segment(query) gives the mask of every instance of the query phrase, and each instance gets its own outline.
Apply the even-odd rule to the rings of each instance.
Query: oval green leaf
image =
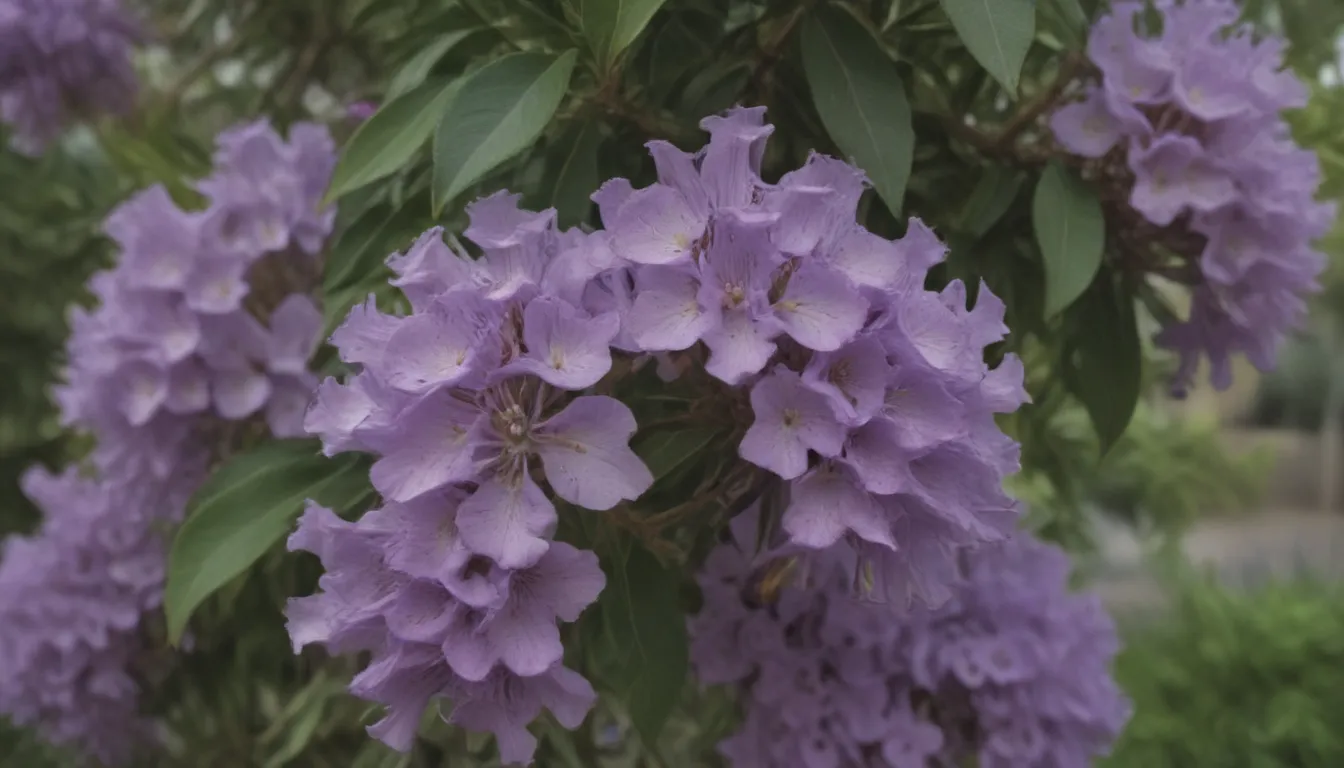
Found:
[[[218,468],[198,490],[189,504],[185,521],[177,532],[170,550],[164,604],[170,641],[177,644],[193,612],[205,599],[247,569],[289,532],[308,498],[339,511],[350,510],[372,493],[362,456],[353,454],[331,459],[320,454],[320,444],[311,440],[283,440],[270,442],[236,456]]]
[[[575,0],[583,34],[589,45],[599,66],[605,71],[616,58],[638,37],[665,0]]]
[[[593,205],[591,197],[599,185],[598,152],[603,138],[596,121],[584,121],[570,127],[559,140],[549,158],[546,178],[545,203],[557,209],[557,223],[563,228],[575,227],[586,220]]]
[[[809,15],[802,28],[802,49],[804,69],[813,100],[827,132],[842,152],[849,156],[868,176],[876,191],[893,215],[899,219],[904,192],[910,176],[915,140],[910,109],[902,82],[894,65],[870,33],[849,14],[824,5]]]
[[[460,81],[437,78],[426,82],[384,105],[357,129],[344,148],[326,195],[326,201],[334,200],[348,192],[396,172],[409,161],[429,137],[445,108],[452,100]]]
[[[1033,200],[1033,223],[1037,240],[1042,252],[1046,282],[1044,309],[1047,318],[1069,306],[1091,283],[1101,264],[1105,243],[1105,222],[1101,205],[1092,189],[1068,169],[1056,162],[1047,167],[1038,183]]]
[[[532,145],[544,130],[565,96],[578,53],[571,49],[558,57],[539,53],[515,53],[496,60],[465,78],[460,90],[438,124],[434,141],[433,207],[436,215],[452,200],[499,165]]]
[[[390,101],[410,91],[423,83],[435,66],[449,51],[466,38],[480,30],[478,26],[454,30],[443,35],[415,54],[393,77],[386,92],[385,99]]]
[[[1103,270],[1086,293],[1069,311],[1067,318],[1071,334],[1065,353],[1064,383],[1085,408],[1099,440],[1101,454],[1105,456],[1126,430],[1133,416],[1141,393],[1143,357],[1133,299],[1126,291],[1115,286],[1109,270]]]
[[[1017,94],[1022,66],[1035,33],[1036,0],[941,0],[942,6],[963,43],[974,58],[1012,95]]]

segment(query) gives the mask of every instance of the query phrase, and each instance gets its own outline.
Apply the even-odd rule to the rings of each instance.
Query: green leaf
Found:
[[[1022,65],[1034,36],[1035,28],[1036,0],[940,0],[943,8],[968,51],[1011,95],[1017,93]]]
[[[984,168],[961,215],[961,230],[975,238],[983,237],[1003,216],[1011,206],[1022,186],[1024,178],[1019,171],[1000,165],[991,165]]]
[[[424,82],[437,63],[457,44],[479,31],[480,27],[469,28],[454,30],[443,35],[416,53],[393,77],[387,89],[384,99],[390,101],[412,90]]]
[[[638,36],[663,4],[665,0],[574,0],[580,19],[583,36],[588,41],[596,60],[603,71],[607,70],[616,59]]]
[[[554,167],[548,168],[546,190],[546,204],[556,207],[558,224],[563,228],[577,226],[587,219],[593,205],[591,197],[599,185],[598,152],[603,139],[598,122],[582,121],[570,127],[556,144],[556,153],[549,159]]]
[[[177,644],[192,613],[206,598],[247,569],[287,533],[308,498],[338,510],[350,509],[370,495],[367,472],[360,456],[353,454],[331,459],[324,457],[316,440],[283,440],[270,442],[236,456],[218,468],[198,490],[188,506],[187,518],[177,533],[170,550],[164,602],[170,641]]]
[[[445,205],[500,164],[532,145],[545,129],[565,95],[577,55],[574,49],[557,56],[538,53],[515,53],[494,61],[466,77],[458,94],[439,122],[434,141],[433,209],[437,216]]]
[[[910,109],[902,82],[894,65],[868,31],[850,15],[828,6],[822,6],[810,14],[802,28],[803,65],[814,103],[828,133],[840,149],[865,171],[877,192],[893,215],[899,219],[903,196],[910,176],[915,139]]]
[[[1085,45],[1088,28],[1088,19],[1078,0],[1040,0],[1038,12],[1042,28],[1056,34],[1061,42],[1070,48],[1076,49]]]
[[[679,607],[679,573],[664,568],[652,554],[634,540],[622,539],[616,559],[605,566],[610,581],[598,601],[603,631],[595,656],[602,681],[618,695],[646,748],[653,748],[663,727],[680,699],[688,673],[688,642],[684,616]]]
[[[324,268],[323,288],[326,295],[336,294],[342,289],[364,281],[368,276],[379,271],[389,255],[403,245],[405,239],[427,227],[428,212],[423,195],[404,203],[399,210],[388,204],[373,205],[352,222],[340,236],[332,248]]]
[[[331,201],[352,190],[392,174],[399,170],[413,157],[433,131],[436,123],[458,90],[460,81],[435,78],[385,104],[368,120],[360,126],[346,144],[336,168],[325,199]]]
[[[1142,384],[1142,354],[1133,301],[1126,291],[1116,288],[1109,269],[1103,269],[1087,292],[1070,310],[1066,317],[1072,333],[1066,352],[1064,375],[1066,386],[1083,405],[1095,429],[1103,457],[1125,432],[1137,406]]]
[[[638,442],[634,449],[645,463],[656,481],[667,476],[705,449],[715,438],[721,434],[720,430],[700,428],[660,431]]]
[[[1055,162],[1047,166],[1038,183],[1033,200],[1033,225],[1042,254],[1046,279],[1045,317],[1052,316],[1071,304],[1091,283],[1101,264],[1105,243],[1105,223],[1101,205],[1092,189],[1059,163]]]

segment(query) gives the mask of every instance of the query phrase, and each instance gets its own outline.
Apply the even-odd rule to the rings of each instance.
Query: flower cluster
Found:
[[[594,693],[584,678],[562,666],[557,621],[574,621],[606,583],[595,555],[549,539],[557,526],[556,508],[540,483],[574,506],[603,511],[640,495],[652,482],[651,474],[628,446],[636,421],[626,406],[604,395],[570,395],[595,385],[612,367],[610,344],[621,327],[618,313],[588,311],[582,299],[589,235],[555,228],[554,210],[536,214],[518,210],[516,196],[500,193],[470,205],[468,236],[485,254],[478,262],[445,246],[441,229],[430,230],[389,262],[414,311],[404,318],[381,314],[372,300],[356,309],[331,338],[343,360],[360,368],[346,382],[324,381],[305,424],[322,438],[328,452],[356,449],[378,454],[370,479],[387,503],[352,525],[342,523],[320,507],[309,511],[289,544],[319,554],[326,569],[319,594],[291,602],[290,631],[297,647],[319,641],[335,651],[372,650],[375,659],[351,686],[355,694],[387,705],[388,715],[371,732],[395,748],[409,749],[426,702],[434,696],[453,700],[452,723],[495,733],[505,763],[530,763],[536,744],[525,728],[544,705],[564,724],[576,727],[593,703]]]
[[[1282,71],[1282,40],[1258,36],[1248,26],[1235,26],[1241,7],[1232,0],[1196,2],[1157,1],[1162,30],[1145,30],[1143,2],[1124,0],[1095,23],[1087,52],[1101,74],[1101,83],[1087,91],[1084,99],[1058,110],[1051,123],[1056,138],[1070,153],[1113,162],[1127,180],[1130,206],[1153,229],[1170,230],[1196,238],[1187,255],[1197,275],[1188,319],[1165,327],[1157,341],[1181,357],[1174,389],[1182,393],[1190,384],[1201,357],[1210,359],[1212,384],[1221,389],[1231,384],[1230,357],[1241,352],[1262,371],[1272,367],[1282,339],[1305,315],[1304,295],[1314,291],[1325,260],[1310,245],[1331,226],[1335,207],[1313,200],[1320,176],[1316,155],[1295,145],[1279,112],[1306,104],[1307,91],[1291,72]]]
[[[275,436],[297,436],[314,381],[306,366],[320,334],[321,315],[306,295],[318,271],[317,253],[332,225],[331,213],[318,211],[319,199],[335,161],[334,144],[320,126],[295,126],[287,143],[264,122],[220,134],[214,174],[198,185],[211,204],[200,213],[180,210],[161,187],[137,195],[111,214],[105,228],[122,250],[116,266],[91,280],[98,307],[73,313],[65,384],[56,392],[64,423],[92,434],[98,445],[85,464],[54,477],[33,469],[24,487],[46,514],[37,535],[6,542],[0,574],[0,711],[37,729],[54,742],[74,742],[106,763],[118,762],[147,730],[134,724],[136,685],[130,663],[140,650],[139,619],[162,599],[165,554],[164,527],[177,521],[217,449],[267,425]]]
[[[898,243],[882,239],[854,223],[865,180],[853,166],[819,155],[772,186],[758,175],[768,127],[759,108],[737,108],[702,122],[711,140],[693,155],[660,141],[649,143],[660,181],[638,191],[625,179],[610,180],[593,195],[606,229],[558,231],[554,211],[522,212],[516,196],[500,192],[469,205],[466,237],[483,253],[477,260],[435,228],[388,262],[412,310],[405,317],[383,314],[372,299],[354,309],[331,341],[355,374],[323,383],[304,423],[330,454],[354,449],[376,455],[370,478],[387,504],[348,526],[320,508],[309,510],[290,546],[319,554],[327,571],[318,594],[292,602],[289,628],[297,648],[319,642],[335,652],[370,651],[374,659],[352,688],[389,711],[372,732],[394,747],[409,749],[421,712],[432,697],[452,700],[450,721],[496,734],[506,763],[529,763],[536,745],[524,727],[546,705],[566,724],[581,720],[594,695],[586,681],[563,667],[556,621],[573,621],[604,585],[595,557],[554,541],[556,497],[576,507],[602,511],[639,498],[653,478],[627,443],[638,427],[626,404],[590,391],[613,370],[613,351],[626,354],[630,371],[656,356],[664,380],[701,367],[723,401],[740,401],[753,423],[740,425],[742,459],[788,481],[791,501],[782,518],[793,545],[825,558],[843,555],[881,593],[936,602],[956,577],[956,549],[1004,537],[1019,511],[1001,489],[1002,477],[1017,467],[1017,446],[997,429],[992,416],[1024,402],[1021,363],[1011,357],[993,371],[983,363],[983,349],[1004,336],[1003,305],[983,285],[973,311],[959,281],[939,294],[923,290],[924,275],[946,250],[918,220]]]
[[[37,152],[59,135],[69,122],[80,113],[120,113],[128,108],[135,96],[136,80],[131,61],[131,50],[142,38],[140,25],[126,13],[121,0],[0,0],[0,120],[13,128],[12,144],[23,151]]]
[[[315,383],[306,364],[319,339],[322,315],[307,295],[320,267],[317,256],[332,224],[332,212],[318,212],[318,202],[334,163],[334,146],[324,129],[314,125],[296,125],[287,144],[264,121],[225,131],[219,136],[214,173],[197,185],[211,203],[204,211],[183,211],[160,186],[138,194],[111,213],[105,229],[122,249],[117,268],[94,276],[91,286],[99,301],[95,310],[74,312],[67,383],[57,394],[65,422],[94,431],[103,443],[135,444],[137,455],[158,454],[171,461],[176,452],[154,449],[190,438],[205,420],[239,421],[262,411],[273,434],[284,437],[301,435],[304,409]]]
[[[956,546],[1001,538],[1013,525],[1019,510],[1001,489],[1003,476],[1018,469],[1017,445],[1000,433],[993,414],[1013,410],[1026,400],[1021,362],[1011,354],[993,371],[984,364],[984,347],[1004,338],[1004,305],[982,284],[973,310],[966,310],[966,286],[956,280],[939,294],[924,289],[925,275],[947,250],[921,221],[912,219],[905,237],[892,243],[856,224],[857,207],[866,182],[860,170],[819,154],[772,186],[761,180],[758,167],[771,129],[758,109],[740,109],[704,121],[711,142],[695,157],[662,142],[650,143],[660,182],[634,192],[624,180],[611,181],[596,195],[615,255],[629,263],[624,280],[631,288],[620,339],[636,351],[686,352],[700,341],[709,350],[705,370],[726,384],[748,388],[754,420],[739,446],[740,457],[788,481],[790,499],[781,522],[795,544],[819,551],[843,542],[873,576],[872,588],[899,601],[942,599]]]
[[[700,578],[705,607],[691,622],[693,663],[701,683],[740,685],[746,719],[739,732],[720,745],[720,752],[737,768],[800,766],[807,768],[924,768],[930,765],[959,765],[974,755],[985,768],[1083,768],[1108,750],[1128,716],[1128,707],[1107,669],[1118,647],[1113,626],[1096,599],[1067,592],[1068,560],[1062,552],[1021,535],[966,552],[968,578],[954,588],[952,598],[940,608],[907,612],[893,605],[851,599],[848,566],[836,560],[813,568],[808,588],[786,587],[774,596],[762,588],[755,559],[755,514],[734,521],[734,538],[713,551]]]
[[[152,734],[137,712],[139,687],[135,674],[144,650],[136,632],[143,614],[159,607],[164,584],[164,542],[155,527],[180,515],[200,474],[200,465],[184,467],[171,478],[157,478],[144,473],[115,473],[102,478],[83,477],[75,467],[55,477],[38,468],[24,477],[23,489],[44,513],[43,527],[32,536],[7,538],[0,547],[0,711],[19,725],[33,726],[49,742],[75,745],[103,765],[124,763]]]

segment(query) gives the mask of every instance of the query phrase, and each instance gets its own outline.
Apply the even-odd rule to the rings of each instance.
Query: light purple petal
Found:
[[[370,476],[374,485],[384,496],[395,501],[405,502],[431,490],[470,478],[474,473],[475,426],[481,417],[479,411],[446,393],[440,393],[429,397],[409,409],[400,421],[401,429],[391,435],[379,437],[378,443],[384,454],[372,467]]]
[[[290,294],[272,313],[269,320],[269,331],[267,350],[268,369],[273,373],[299,375],[307,371],[307,362],[318,345],[323,319],[321,313],[311,299],[301,294]]]
[[[248,368],[218,371],[213,374],[212,395],[216,410],[223,418],[234,420],[245,418],[258,411],[268,400],[272,392],[271,381],[264,373]]]
[[[651,287],[639,292],[625,319],[628,334],[642,350],[677,351],[686,349],[695,344],[710,326],[713,318],[702,310],[697,297],[699,286],[693,277],[683,271],[660,267],[649,267],[640,271],[640,283]]]
[[[853,338],[866,322],[868,311],[868,302],[843,276],[828,269],[815,266],[804,266],[793,274],[781,299],[774,304],[775,316],[784,331],[805,347],[818,351],[834,351]]]
[[[775,352],[776,346],[771,339],[778,333],[767,330],[754,320],[749,312],[740,309],[723,312],[720,322],[704,334],[703,340],[712,353],[705,367],[710,374],[731,385],[739,384],[744,379],[761,371]]]
[[[745,459],[786,479],[796,478],[807,470],[809,448],[825,456],[837,456],[842,448],[846,429],[838,421],[823,396],[804,386],[797,374],[781,366],[760,380],[752,389],[750,397],[755,417],[739,447],[739,454]]]
[[[549,537],[553,533],[557,520],[554,506],[538,486],[526,475],[519,479],[507,483],[497,478],[487,480],[458,508],[457,525],[463,541],[471,550],[494,560],[502,567],[516,569],[536,563],[547,550]]]
[[[563,389],[580,390],[595,385],[611,368],[610,343],[620,329],[620,319],[614,311],[591,319],[566,302],[550,297],[543,296],[531,301],[524,311],[523,334],[527,349],[526,356],[510,365],[533,374],[550,384]]]
[[[653,482],[652,474],[628,445],[629,438],[638,430],[634,417],[624,404],[606,396],[584,396],[576,399],[538,429],[534,449],[541,458],[547,479],[557,495],[569,502],[588,509],[608,510],[623,500],[636,500]]]
[[[611,228],[613,249],[618,256],[638,264],[670,264],[689,261],[693,250],[706,231],[707,219],[697,216],[677,190],[661,185],[654,185],[634,192],[621,207],[615,225]]]

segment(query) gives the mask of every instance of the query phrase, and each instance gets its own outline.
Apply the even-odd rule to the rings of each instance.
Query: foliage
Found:
[[[1233,765],[1305,768],[1333,766],[1344,760],[1344,739],[1334,724],[1334,715],[1344,703],[1339,670],[1344,670],[1344,602],[1337,587],[1310,582],[1277,583],[1249,593],[1230,592],[1206,578],[1184,574],[1179,580],[1171,616],[1160,623],[1134,625],[1116,665],[1118,678],[1135,703],[1135,716],[1112,756],[1102,764],[1119,768],[1159,768],[1196,765]]]

